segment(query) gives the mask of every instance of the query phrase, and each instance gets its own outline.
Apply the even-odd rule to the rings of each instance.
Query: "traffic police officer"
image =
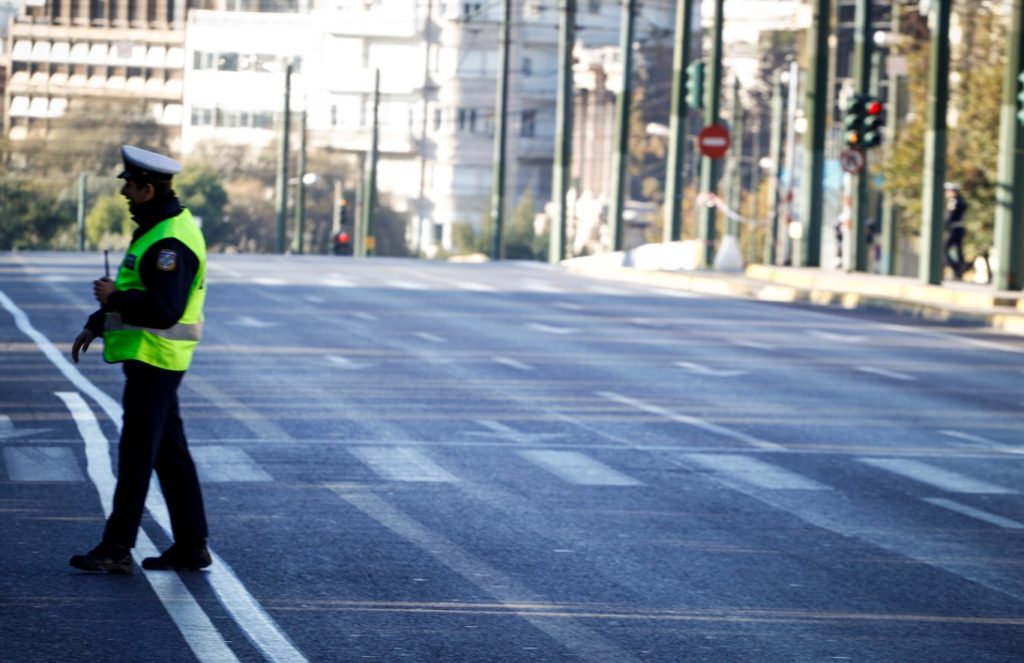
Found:
[[[75,363],[96,336],[104,336],[104,360],[122,363],[126,380],[123,398],[124,417],[119,449],[119,471],[113,504],[100,544],[88,553],[71,557],[70,566],[90,572],[131,573],[132,565],[131,549],[135,544],[152,473],[157,472],[170,515],[174,544],[159,556],[143,559],[142,568],[156,570],[203,569],[212,563],[206,544],[208,533],[200,486],[179,415],[177,391],[201,335],[205,294],[206,243],[198,226],[171,189],[172,176],[182,169],[172,158],[125,144],[121,151],[124,164],[122,194],[127,199],[133,220],[139,225],[113,282],[106,277],[93,282],[93,290],[101,309],[92,314],[71,348]]]

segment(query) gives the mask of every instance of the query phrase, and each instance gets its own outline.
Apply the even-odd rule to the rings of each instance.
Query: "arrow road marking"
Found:
[[[713,377],[736,377],[747,374],[747,371],[735,369],[715,369],[691,362],[679,361],[674,363],[674,365],[697,375]]]

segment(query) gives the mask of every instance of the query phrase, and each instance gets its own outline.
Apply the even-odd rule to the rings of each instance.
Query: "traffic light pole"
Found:
[[[862,145],[861,150],[865,158],[864,171],[852,175],[851,236],[849,244],[851,254],[849,262],[850,271],[863,272],[867,270],[866,220],[870,209],[868,201],[868,149]],[[871,56],[872,46],[871,23],[872,0],[858,0],[856,7],[854,38],[854,75],[855,93],[865,99],[869,96],[871,81]]]
[[[800,221],[802,225],[802,235],[799,249],[794,255],[796,266],[811,267],[820,267],[822,213],[824,200],[823,192],[825,129],[827,106],[829,47],[831,0],[815,0],[814,15],[808,37],[808,59],[810,66],[805,93],[806,112],[809,119],[805,140],[805,163],[801,186]]]
[[[629,122],[631,101],[632,47],[636,9],[636,0],[624,0],[620,41],[620,57],[622,64],[621,86],[616,99],[615,116],[615,149],[613,153],[611,195],[609,210],[610,247],[612,251],[623,250],[623,216],[628,160]]]
[[[1010,19],[1009,34],[1010,42],[1007,57],[1001,116],[1000,140],[995,233],[994,241],[997,261],[993,282],[994,288],[1002,290],[1020,290],[1024,282],[1024,277],[1021,273],[1024,261],[1024,180],[1024,34],[1024,0],[1013,0]]]
[[[281,134],[279,144],[279,152],[277,182],[277,205],[276,252],[282,255],[285,251],[285,229],[287,212],[288,192],[288,168],[290,121],[290,94],[292,70],[292,64],[289,60],[285,66],[284,97],[284,106],[282,116]]]
[[[377,195],[377,173],[378,155],[380,79],[380,68],[375,70],[375,80],[373,101],[371,138],[366,166],[365,191],[363,198],[362,214],[363,220],[362,226],[363,240],[361,244],[363,255],[367,256],[376,255],[375,227],[374,218]]]
[[[549,237],[549,262],[557,264],[566,256],[567,201],[571,171],[573,108],[573,84],[572,55],[576,9],[576,0],[563,0],[560,28],[559,52],[558,94],[556,112],[556,133],[552,192],[556,209]]]
[[[665,242],[677,241],[681,240],[682,226],[683,167],[687,135],[687,117],[689,109],[685,99],[686,93],[687,62],[691,48],[692,12],[692,0],[677,0],[673,68],[673,84],[670,121],[670,141],[667,159],[665,210],[663,238]]]
[[[897,242],[896,223],[898,216],[893,194],[884,194],[882,210],[882,217],[880,225],[881,235],[881,273],[890,276],[895,275]],[[887,109],[890,115],[886,131],[886,144],[885,148],[887,156],[891,156],[896,144],[899,122],[903,115],[900,106],[900,91],[902,83],[901,74],[893,73],[889,78]],[[890,59],[898,54],[897,48],[900,32],[900,21],[903,8],[900,4],[893,4],[890,9],[891,13],[891,21],[890,34],[894,42],[889,51]]]
[[[304,178],[306,169],[307,113],[304,109],[300,115],[300,128],[298,161],[297,166],[295,216],[295,237],[293,241],[293,252],[301,256],[304,252],[305,212],[305,183]]]
[[[949,42],[951,0],[938,0],[931,3],[931,16],[929,22],[932,29],[929,70],[928,114],[922,199],[920,279],[928,284],[938,285],[942,284],[944,266],[943,243],[943,232],[945,163],[948,95],[949,87],[948,75],[950,51]]]
[[[494,177],[491,214],[492,226],[491,260],[500,260],[502,256],[503,233],[505,204],[505,160],[507,133],[507,112],[511,0],[504,0],[503,7],[499,56],[497,95],[496,104],[496,127],[494,149]]]
[[[773,75],[773,91],[771,113],[771,124],[770,155],[772,167],[767,202],[770,212],[771,221],[765,237],[764,254],[763,262],[767,265],[776,264],[780,218],[780,188],[782,168],[783,148],[783,125],[784,99],[782,73],[780,69],[776,69]]]
[[[705,116],[704,126],[719,123],[720,117],[724,12],[724,0],[715,0],[714,10],[712,48],[704,98]],[[701,208],[700,237],[703,245],[699,266],[706,267],[714,263],[716,231],[716,207],[703,204]],[[703,156],[701,164],[701,191],[713,194],[717,192],[717,184],[719,172],[719,160]]]

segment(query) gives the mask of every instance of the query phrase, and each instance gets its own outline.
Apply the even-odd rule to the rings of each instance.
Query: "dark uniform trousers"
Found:
[[[186,546],[205,542],[208,534],[201,491],[194,463],[189,452],[179,412],[177,390],[185,372],[161,369],[139,361],[125,361],[123,367],[126,380],[123,398],[124,417],[119,449],[119,466],[112,513],[107,523],[103,538],[105,543],[134,548],[152,473],[155,469],[167,503],[175,542]]]

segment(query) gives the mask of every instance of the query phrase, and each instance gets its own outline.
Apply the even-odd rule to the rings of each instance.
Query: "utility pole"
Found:
[[[293,252],[300,255],[304,253],[305,197],[305,185],[304,178],[306,170],[307,113],[305,109],[300,115],[300,145],[297,166],[295,224],[295,237],[293,241]]]
[[[374,215],[377,196],[376,185],[378,153],[378,117],[380,94],[380,71],[378,67],[375,71],[371,139],[369,149],[369,157],[366,164],[365,193],[363,197],[363,227],[364,239],[362,247],[365,256],[375,255],[376,251]]]
[[[776,263],[780,220],[780,191],[783,151],[783,108],[784,96],[782,78],[782,72],[777,68],[773,75],[773,90],[771,116],[771,123],[770,154],[772,173],[769,181],[768,202],[771,221],[766,233],[764,251],[764,265],[772,265]]]
[[[724,12],[724,0],[715,0],[709,72],[706,82],[704,126],[719,123],[720,119]],[[700,237],[703,245],[699,263],[700,267],[706,267],[714,263],[716,231],[716,207],[705,205],[701,207]],[[704,156],[701,163],[701,191],[713,194],[717,192],[717,183],[720,169],[717,160]]]
[[[573,88],[572,53],[574,41],[574,27],[576,11],[576,0],[563,0],[559,39],[559,57],[558,90],[556,113],[556,131],[552,191],[555,207],[555,213],[550,231],[549,242],[549,263],[558,264],[566,256],[567,201],[571,171],[571,164],[573,129]]]
[[[865,158],[864,172],[852,174],[851,236],[849,244],[851,254],[849,264],[851,271],[864,272],[867,267],[866,218],[870,210],[868,199],[868,154],[869,150],[865,148],[861,150]],[[862,98],[866,98],[870,94],[872,51],[871,18],[872,0],[857,0],[855,18],[853,67],[855,94]]]
[[[998,290],[1019,290],[1024,285],[1021,272],[1024,261],[1024,125],[1024,91],[1020,90],[1024,82],[1024,13],[1022,0],[1012,0],[1009,33],[1010,39],[1004,81],[1001,121],[995,233],[994,242],[997,255],[997,264],[992,285]]]
[[[288,166],[290,122],[290,93],[292,69],[292,64],[290,60],[285,64],[284,106],[282,115],[281,134],[279,142],[279,150],[277,180],[277,207],[276,252],[282,255],[285,251],[285,233],[288,193]]]
[[[493,230],[491,253],[491,260],[502,259],[503,229],[505,205],[505,160],[507,125],[508,78],[509,60],[511,0],[503,0],[503,13],[501,30],[496,108],[496,131],[494,149],[494,178],[491,215]]]
[[[807,83],[805,87],[805,106],[809,121],[805,141],[806,152],[803,177],[801,183],[801,198],[800,219],[802,230],[800,245],[794,256],[797,266],[820,267],[821,229],[822,225],[825,130],[825,122],[828,109],[827,100],[830,23],[831,0],[814,0],[814,15],[808,37],[808,53],[809,69]]]
[[[631,101],[632,49],[636,7],[636,0],[623,0],[619,47],[622,70],[620,89],[616,99],[615,118],[615,149],[613,153],[611,195],[609,207],[609,226],[612,251],[623,250],[623,221],[622,217],[624,205],[626,173],[628,166],[629,121]]]
[[[683,173],[687,140],[687,118],[689,109],[686,103],[686,67],[691,48],[692,13],[692,0],[677,0],[673,62],[673,83],[669,131],[670,140],[667,158],[665,210],[663,238],[665,242],[680,241],[682,231],[682,198],[684,190]]]
[[[87,184],[88,176],[84,173],[80,173],[78,180],[77,224],[78,236],[78,251],[85,251],[86,229],[85,222],[87,203]]]
[[[946,168],[945,158],[947,139],[947,129],[946,120],[949,88],[948,75],[950,53],[949,48],[950,17],[952,0],[931,0],[929,23],[932,35],[929,66],[928,123],[925,144],[924,178],[922,196],[921,243],[920,279],[928,284],[938,285],[942,284],[944,265],[943,246],[944,184]]]

